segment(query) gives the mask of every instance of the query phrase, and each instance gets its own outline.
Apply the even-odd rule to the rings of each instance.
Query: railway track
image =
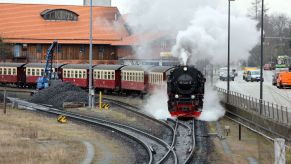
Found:
[[[186,164],[190,163],[193,159],[193,158],[195,151],[196,145],[195,124],[195,120],[183,121],[176,119],[177,120],[169,119],[168,118],[168,123],[172,125],[173,126],[175,131],[174,136],[175,136],[172,143],[172,147],[175,151],[177,155],[178,159],[177,159],[179,164]]]
[[[99,126],[105,127],[123,134],[135,140],[143,145],[148,153],[148,163],[164,163],[167,159],[167,163],[172,163],[177,164],[177,157],[175,152],[169,144],[159,138],[135,128],[117,123],[92,117],[85,115],[73,113],[74,112],[63,111],[49,107],[32,103],[27,102],[23,100],[18,99],[9,97],[9,100],[13,102],[18,104],[18,106],[26,109],[33,110],[50,114],[67,116],[69,118],[86,123],[94,125]]]

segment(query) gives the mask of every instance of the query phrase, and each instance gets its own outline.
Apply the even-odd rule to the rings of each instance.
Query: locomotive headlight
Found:
[[[175,98],[178,99],[179,97],[178,93],[177,95],[176,93]]]
[[[186,71],[187,71],[187,67],[184,67],[183,70]]]
[[[195,99],[195,95],[191,95],[191,99]]]

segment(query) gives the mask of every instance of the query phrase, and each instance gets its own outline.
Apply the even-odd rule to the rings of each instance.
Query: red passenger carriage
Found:
[[[125,65],[98,65],[93,68],[93,70],[94,88],[98,88],[98,90],[103,90],[118,91],[120,90],[121,82],[121,71],[120,69]]]
[[[155,89],[159,89],[167,86],[166,83],[167,77],[169,74],[171,69],[175,68],[171,66],[155,66],[157,67],[152,67],[149,71],[149,75],[148,90],[149,92],[153,92]]]
[[[43,76],[44,73],[45,63],[30,63],[23,66],[25,67],[26,77],[26,85],[31,86],[36,86],[37,81],[39,77]],[[66,64],[58,64],[54,63],[52,66],[53,73],[52,74],[52,78],[60,78],[61,80],[62,73],[61,75],[62,70],[62,66]]]
[[[26,64],[22,63],[0,63],[0,83],[10,84],[23,85],[25,84],[25,78],[24,67],[22,67]]]
[[[62,67],[63,75],[62,73],[63,78],[63,82],[67,82],[72,84],[76,86],[78,86],[84,88],[88,88],[89,84],[89,64],[69,64]]]
[[[132,65],[128,66],[124,66],[122,69],[121,67],[121,89],[126,92],[129,91],[134,91],[138,92],[142,94],[146,93],[148,88],[148,73],[147,71],[154,66],[136,65]]]

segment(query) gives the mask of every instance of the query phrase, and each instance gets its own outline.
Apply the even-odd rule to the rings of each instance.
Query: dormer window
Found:
[[[80,16],[76,13],[72,11],[65,9],[47,9],[42,12],[41,13],[40,15],[42,16],[44,20],[57,21],[78,21],[78,16]]]

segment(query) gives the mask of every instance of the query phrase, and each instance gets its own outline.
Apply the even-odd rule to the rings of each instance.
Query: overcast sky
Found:
[[[265,2],[270,10],[271,13],[284,13],[291,17],[291,0],[265,0]],[[81,5],[83,4],[83,0],[0,0],[0,2],[5,3],[32,3],[37,4],[41,3],[46,4],[60,4],[77,5]],[[253,0],[237,0],[233,2],[232,3],[232,8],[233,10],[237,10],[241,12],[246,14],[248,10],[250,7],[252,1],[255,1]],[[122,13],[127,13],[129,10],[130,6],[130,2],[135,2],[132,0],[112,0],[112,4],[113,6],[117,6]],[[221,7],[226,6],[227,8],[227,0],[218,0],[221,1]]]

